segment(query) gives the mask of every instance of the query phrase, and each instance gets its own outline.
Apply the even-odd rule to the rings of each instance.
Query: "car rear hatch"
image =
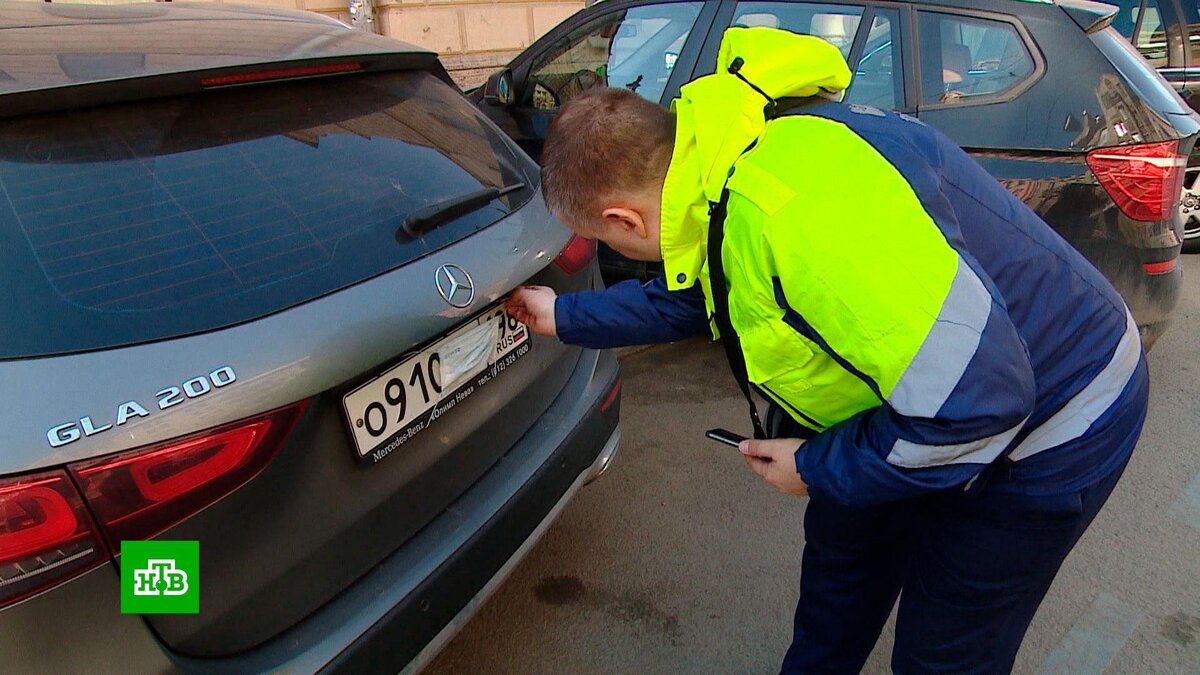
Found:
[[[549,407],[578,362],[579,350],[530,336],[494,308],[512,288],[526,282],[575,291],[593,283],[592,250],[549,216],[536,190],[537,168],[457,92],[425,69],[363,74],[350,67],[317,73],[275,70],[269,79],[210,80],[205,92],[10,118],[0,130],[0,280],[10,292],[0,299],[0,402],[13,414],[4,424],[0,476],[66,465],[115,552],[121,540],[154,537],[200,541],[201,613],[146,617],[168,647],[193,656],[218,656],[250,649],[303,619],[394,551],[478,480]],[[426,349],[451,332],[458,350],[488,349],[484,364],[450,386],[446,351],[436,363]],[[379,411],[366,412],[372,400],[347,396],[384,374]],[[354,428],[377,430],[356,449]],[[498,358],[490,349],[499,340],[507,351]],[[403,394],[408,414],[393,404]]]

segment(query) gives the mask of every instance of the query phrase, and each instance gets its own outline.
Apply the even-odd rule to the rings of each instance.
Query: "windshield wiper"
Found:
[[[524,183],[519,182],[512,185],[486,188],[450,197],[422,207],[408,216],[396,232],[396,240],[401,241],[420,237],[424,233],[444,223],[451,221],[483,207],[500,197],[525,187]]]

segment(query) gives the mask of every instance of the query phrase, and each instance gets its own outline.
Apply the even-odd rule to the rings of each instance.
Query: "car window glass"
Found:
[[[1168,65],[1168,53],[1167,42],[1164,27],[1156,0],[1144,0],[1134,17],[1136,34],[1134,38],[1134,43],[1144,58],[1156,67]]]
[[[1137,19],[1140,13],[1144,0],[1114,0],[1110,4],[1117,5],[1118,11],[1110,25],[1120,33],[1127,38],[1132,39]]]
[[[1181,2],[1179,6],[1182,11],[1181,22],[1187,32],[1188,45],[1192,68],[1200,67],[1200,5],[1193,1],[1191,2]]]
[[[973,98],[1004,93],[1013,88],[1033,74],[1035,66],[1026,46],[1014,26],[1003,22],[930,12],[919,12],[922,95],[923,103],[967,103]]]
[[[863,8],[854,6],[784,2],[738,2],[733,22],[734,26],[752,27],[763,26],[788,30],[792,32],[821,37],[838,47],[844,56],[848,55],[861,19]]]
[[[898,10],[881,9],[876,12],[845,100],[850,103],[858,103],[886,109],[893,109],[903,106],[903,71],[898,43]]]
[[[599,86],[625,87],[652,101],[659,102],[684,42],[695,24],[703,3],[687,2],[633,7],[623,11],[606,14],[566,35],[534,63],[524,96],[526,104],[539,109],[555,109],[585,90]]]

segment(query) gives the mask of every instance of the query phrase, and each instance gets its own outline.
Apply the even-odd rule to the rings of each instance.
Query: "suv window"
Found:
[[[654,102],[660,101],[679,54],[703,7],[702,2],[684,2],[632,7],[627,10],[605,14],[569,33],[538,58],[533,65],[526,90],[524,103],[538,109],[555,109],[583,91],[598,86],[625,87]]]
[[[1180,21],[1182,30],[1186,31],[1188,49],[1193,69],[1200,66],[1200,6],[1194,0],[1181,2],[1179,6],[1182,12]],[[1160,66],[1164,64],[1155,64]]]
[[[491,224],[533,193],[524,189],[415,238],[397,241],[395,233],[407,215],[428,204],[485,187],[532,183],[537,173],[461,94],[426,72],[398,72],[243,87],[87,109],[5,119],[0,128],[0,287],[13,291],[0,297],[0,358],[86,350],[172,337],[231,325],[296,305],[400,266]]]
[[[877,9],[846,97],[846,102],[864,104],[879,108],[894,109],[902,107],[904,102],[903,69],[899,47],[899,11],[892,9]]]
[[[1015,87],[1034,73],[1035,64],[1023,40],[1011,24],[998,21],[923,11],[919,13],[920,63],[923,104],[969,103],[972,98],[1001,94]]]
[[[1155,66],[1159,67],[1168,65],[1169,54],[1164,25],[1156,0],[1144,0],[1135,14],[1135,24],[1133,40],[1134,44],[1145,59]]]
[[[849,5],[817,4],[789,2],[756,1],[738,2],[732,24],[736,26],[751,27],[763,26],[785,29],[792,32],[820,37],[832,43],[840,49],[844,57],[848,55],[861,19],[863,8]]]

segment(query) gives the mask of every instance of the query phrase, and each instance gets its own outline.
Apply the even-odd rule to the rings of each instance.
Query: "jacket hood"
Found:
[[[690,287],[700,279],[708,296],[707,279],[704,273],[709,202],[717,202],[734,163],[765,131],[767,98],[808,97],[822,93],[839,94],[849,85],[851,74],[838,48],[821,39],[772,28],[730,28],[724,33],[714,74],[689,82],[671,105],[676,117],[675,145],[663,190],[661,216],[661,244],[668,286],[672,291]]]

